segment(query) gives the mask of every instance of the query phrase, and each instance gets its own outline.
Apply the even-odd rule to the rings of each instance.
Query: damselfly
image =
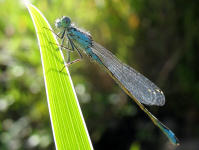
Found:
[[[61,49],[63,48],[68,49],[67,54],[68,52],[67,64],[69,65],[82,59],[81,49],[84,52],[104,68],[108,73],[120,86],[138,105],[149,117],[155,125],[159,127],[163,133],[167,136],[172,143],[176,145],[179,145],[178,139],[176,138],[174,133],[168,128],[164,125],[154,116],[145,108],[143,104],[150,105],[154,105],[161,106],[165,104],[165,98],[163,92],[155,84],[138,72],[129,66],[123,63],[119,60],[109,51],[94,41],[92,40],[92,36],[88,33],[78,28],[72,23],[70,18],[65,16],[56,20],[55,25],[60,31],[57,35],[62,41],[61,44]],[[70,62],[70,51],[74,51],[76,50],[81,58]],[[68,43],[68,47],[62,46],[67,38]]]

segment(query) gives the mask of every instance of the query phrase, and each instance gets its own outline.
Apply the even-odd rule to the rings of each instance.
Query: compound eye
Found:
[[[70,24],[71,22],[71,21],[69,17],[65,17],[64,15],[63,20],[64,20],[66,24]]]
[[[66,23],[69,23],[70,21],[68,17],[66,20]]]

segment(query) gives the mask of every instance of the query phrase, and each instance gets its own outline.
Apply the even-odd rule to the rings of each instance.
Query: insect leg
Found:
[[[70,61],[70,53],[71,51],[67,51],[67,63],[60,71],[62,72],[65,67],[67,66],[67,67],[74,63],[81,61],[83,57],[80,51],[75,45],[71,39],[70,39],[68,35],[67,34],[68,42],[68,46],[71,45],[71,49],[72,51],[76,50],[77,50],[78,53],[80,57],[79,59],[76,59],[72,61]]]
[[[65,34],[64,32],[65,32],[65,30],[58,33],[55,33],[54,31],[46,27],[43,27],[44,29],[46,29],[52,32],[53,33],[59,38],[62,39],[63,37],[62,36],[63,36],[63,33]],[[62,33],[62,36],[59,35]],[[63,32],[63,33],[62,33]]]

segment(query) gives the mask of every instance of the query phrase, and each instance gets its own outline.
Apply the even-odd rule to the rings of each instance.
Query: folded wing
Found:
[[[106,68],[109,74],[113,75],[112,76],[124,90],[127,94],[135,100],[147,105],[156,105],[161,106],[165,104],[165,98],[163,92],[152,82],[134,69],[127,65],[123,63],[119,60],[109,51],[97,43],[93,41],[92,46],[93,53],[95,53],[100,59]]]

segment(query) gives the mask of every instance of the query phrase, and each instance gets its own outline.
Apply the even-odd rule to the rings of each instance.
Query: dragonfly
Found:
[[[162,106],[165,104],[165,97],[161,89],[143,75],[131,67],[123,63],[113,54],[108,50],[93,40],[91,34],[75,26],[75,24],[71,22],[71,18],[64,16],[55,20],[55,26],[60,32],[56,34],[53,30],[54,34],[61,39],[60,49],[67,49],[67,66],[77,62],[83,58],[82,51],[93,60],[103,67],[106,71],[116,82],[123,89],[125,93],[131,97],[134,101],[148,116],[157,127],[167,136],[171,143],[175,145],[179,145],[179,141],[173,132],[156,118],[153,114],[149,112],[143,104],[147,105],[151,105]],[[70,59],[70,52],[75,50],[79,54],[80,58],[72,61]],[[63,46],[66,39],[69,46]]]

